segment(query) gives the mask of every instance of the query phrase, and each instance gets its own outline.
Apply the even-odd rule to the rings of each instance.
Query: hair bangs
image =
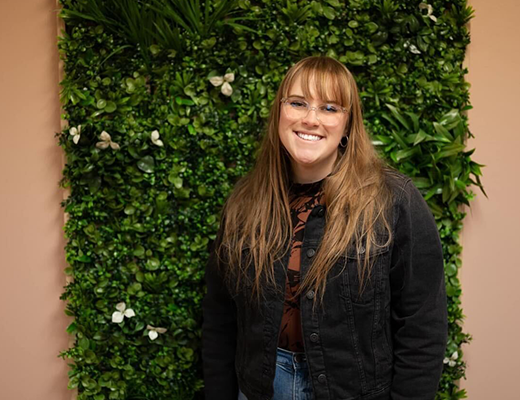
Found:
[[[290,77],[285,88],[284,96],[287,97],[294,81],[299,77],[301,80],[301,84],[304,96],[309,99],[314,98],[318,98],[325,102],[337,103],[348,110],[351,108],[351,83],[348,77],[348,71],[340,69],[338,65],[330,63],[323,59],[319,61],[326,61],[314,66],[313,63],[305,64]]]

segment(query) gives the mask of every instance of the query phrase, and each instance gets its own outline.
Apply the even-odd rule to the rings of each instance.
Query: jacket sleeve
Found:
[[[216,253],[216,240],[211,247],[210,256],[206,266],[205,277],[207,292],[202,302],[203,312],[202,337],[202,351],[205,393],[205,400],[236,400],[238,396],[238,387],[235,369],[235,359],[237,331],[236,306],[225,285],[219,268]]]
[[[437,391],[442,369],[447,340],[447,304],[442,249],[439,235],[434,218],[424,199],[411,180],[404,185],[402,196],[397,203],[397,221],[390,272],[391,296],[391,322],[394,358],[393,377],[391,388],[391,400],[433,400]]]

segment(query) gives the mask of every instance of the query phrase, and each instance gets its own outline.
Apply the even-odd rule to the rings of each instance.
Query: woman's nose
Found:
[[[309,110],[306,115],[302,120],[303,123],[307,125],[311,125],[314,126],[319,125],[320,122],[318,118],[317,111],[316,109],[309,109]]]

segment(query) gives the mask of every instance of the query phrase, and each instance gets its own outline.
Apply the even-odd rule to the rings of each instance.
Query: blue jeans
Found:
[[[313,394],[312,383],[309,378],[309,371],[305,355],[305,353],[295,353],[284,349],[278,348],[277,353],[276,367],[274,383],[274,396],[271,400],[313,400]],[[246,396],[239,390],[238,400],[247,400]]]

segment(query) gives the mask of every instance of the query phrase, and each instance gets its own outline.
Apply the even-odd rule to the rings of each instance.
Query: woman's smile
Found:
[[[299,138],[306,142],[316,142],[322,140],[323,138],[322,136],[311,133],[309,133],[302,131],[293,131],[296,135]]]

